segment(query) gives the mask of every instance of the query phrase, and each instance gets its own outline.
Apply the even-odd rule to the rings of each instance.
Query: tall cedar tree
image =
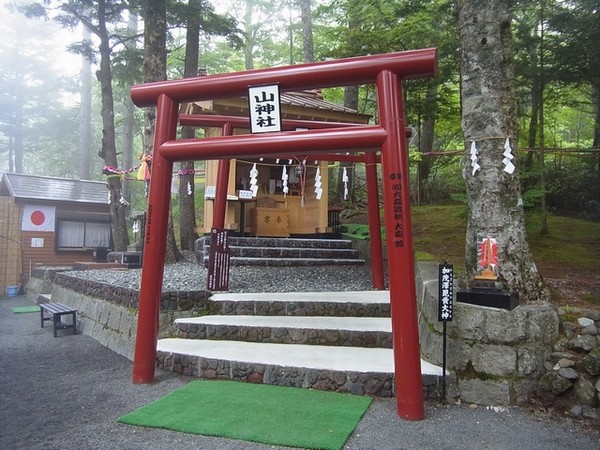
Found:
[[[180,212],[179,224],[180,228],[180,245],[182,250],[194,250],[195,241],[198,237],[196,229],[195,204],[194,197],[194,161],[187,161],[179,163],[183,174],[179,176],[180,180],[179,190]],[[189,0],[188,4],[189,10],[187,19],[186,42],[184,73],[185,78],[198,76],[199,40],[201,11],[202,5],[201,0]],[[195,137],[195,132],[193,127],[183,127],[182,132],[182,138],[186,139]]]
[[[498,263],[500,276],[508,288],[519,293],[521,300],[527,303],[548,299],[548,294],[531,255],[526,238],[523,205],[517,171],[510,174],[504,171],[503,156],[505,139],[509,136],[512,149],[516,149],[516,101],[513,70],[513,58],[511,36],[511,22],[508,9],[508,0],[489,2],[482,0],[457,0],[461,45],[462,109],[462,121],[466,150],[464,161],[464,173],[466,181],[469,212],[466,241],[466,267],[468,276],[473,276],[478,270],[478,251],[479,239],[489,237],[496,238],[498,245]],[[469,149],[474,141],[479,152],[477,163],[482,168],[473,174]]]
[[[144,79],[145,83],[166,80],[166,57],[167,53],[166,44],[167,31],[166,8],[166,3],[162,0],[145,0],[143,4],[144,28]],[[173,227],[172,213],[170,213],[168,224],[165,263],[174,262],[183,258],[177,247]],[[152,146],[156,119],[156,112],[155,108],[148,108],[146,111],[146,122],[145,138],[146,146]]]
[[[65,25],[72,25],[80,23],[92,33],[98,39],[99,68],[96,74],[101,91],[102,144],[99,155],[107,166],[118,167],[115,125],[114,119],[113,80],[111,61],[112,52],[111,47],[111,41],[112,35],[109,29],[110,24],[120,21],[122,13],[128,6],[126,2],[101,0],[92,5],[87,2],[71,0],[60,5],[64,14],[57,18]],[[110,211],[112,220],[111,224],[115,251],[126,251],[128,243],[128,236],[126,223],[127,211],[126,204],[121,202],[122,194],[122,183],[120,177],[109,177],[107,181],[110,194]]]

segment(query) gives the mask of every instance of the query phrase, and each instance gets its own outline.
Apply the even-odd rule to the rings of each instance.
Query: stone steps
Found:
[[[346,317],[390,317],[389,291],[349,291],[345,292],[265,293],[222,293],[212,295],[209,301],[210,315],[243,315],[266,316],[323,316]]]
[[[184,339],[171,338],[158,341],[158,368],[202,379],[217,379],[334,391],[383,397],[392,397],[394,390],[394,368],[393,353],[392,349],[304,345]],[[435,398],[438,394],[438,387],[441,376],[441,368],[422,361],[421,365],[424,393],[426,398]]]
[[[387,318],[363,317],[325,317],[313,316],[309,317],[293,316],[249,316],[245,315],[229,316],[217,316],[177,319],[175,325],[177,337],[187,339],[202,339],[291,344],[322,345],[373,348],[392,348],[391,320]]]
[[[230,265],[239,265],[282,266],[339,265],[361,265],[366,262],[359,257],[359,252],[352,248],[352,240],[336,239],[269,238],[245,237],[229,237],[228,242],[230,253]],[[210,242],[210,236],[204,236],[196,241],[196,260],[203,265],[208,265]]]
[[[291,258],[259,257],[238,257],[232,256],[230,259],[230,265],[234,266],[238,265],[261,266],[281,267],[284,266],[307,266],[330,265],[342,265],[346,266],[351,265],[362,265],[366,262],[361,259],[339,258],[325,258],[321,257],[317,258],[309,258],[303,257]],[[203,265],[208,265],[208,256],[203,259]]]
[[[214,294],[209,301],[211,314],[207,316],[177,319],[174,324],[177,337],[159,340],[157,362],[161,369],[195,377],[281,385],[387,397],[392,396],[394,389],[394,366],[389,308],[389,291],[364,291],[360,292],[275,293]],[[441,368],[422,361],[423,386],[425,398],[437,398],[440,388]]]

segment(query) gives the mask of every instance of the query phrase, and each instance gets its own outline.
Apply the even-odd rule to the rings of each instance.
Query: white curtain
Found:
[[[108,247],[110,243],[110,225],[105,223],[87,223],[85,230],[85,247]]]
[[[67,221],[59,221],[58,240],[58,247],[80,248],[84,246],[85,223],[81,222]]]
[[[104,223],[65,221],[59,221],[58,230],[58,248],[84,248],[109,247],[111,233],[110,224]]]

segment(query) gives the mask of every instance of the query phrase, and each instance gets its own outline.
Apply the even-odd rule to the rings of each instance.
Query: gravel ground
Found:
[[[310,292],[333,291],[359,291],[372,289],[371,272],[368,265],[352,266],[328,266],[271,267],[231,266],[230,271],[229,292],[292,292],[297,291]],[[206,279],[207,269],[197,264],[192,253],[186,253],[184,261],[165,266],[163,284],[163,291],[184,290],[206,290]],[[141,269],[133,269],[128,271],[116,270],[92,270],[68,272],[74,276],[124,287],[140,288]]]
[[[282,448],[220,438],[191,435],[163,430],[142,428],[116,423],[117,418],[186,384],[191,379],[158,371],[155,383],[148,385],[135,385],[131,382],[132,362],[102,346],[90,337],[82,334],[53,337],[51,327],[40,328],[39,314],[12,314],[11,307],[32,304],[25,296],[0,299],[0,445],[0,449],[46,450],[73,449],[152,449],[187,450],[191,448],[220,450],[227,449],[253,450]],[[430,403],[426,405],[426,420],[409,422],[397,417],[395,399],[376,399],[347,443],[345,449],[541,449],[600,449],[600,433],[566,418],[559,420],[548,414],[536,414],[520,408],[490,408]],[[268,268],[231,267],[230,291],[265,292],[344,290],[371,290],[370,271],[364,267]],[[164,289],[205,289],[205,270],[190,261],[165,267]],[[123,286],[139,287],[140,271],[103,271],[81,272],[80,276]],[[294,426],[283,421],[281,426]]]

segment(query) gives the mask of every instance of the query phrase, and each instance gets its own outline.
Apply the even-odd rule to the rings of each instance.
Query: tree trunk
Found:
[[[109,36],[106,25],[106,2],[102,0],[98,2],[98,30],[97,34],[100,41],[99,47],[100,53],[100,67],[96,74],[100,83],[102,104],[101,113],[103,127],[102,138],[102,147],[99,154],[107,166],[118,167],[115,137],[114,112],[114,106],[112,84],[111,55]],[[121,177],[108,177],[108,185],[110,196],[110,209],[112,221],[114,251],[127,251],[128,237],[126,223],[127,208],[120,201],[122,193]]]
[[[594,104],[595,116],[594,124],[593,147],[597,150],[600,146],[600,81],[592,86],[592,96]],[[597,158],[598,163],[597,166],[598,173],[600,176],[600,157]]]
[[[530,170],[533,168],[534,156],[534,152],[533,150],[536,146],[537,139],[540,104],[540,100],[539,77],[536,75],[533,80],[533,84],[531,94],[531,111],[528,134],[528,146],[530,150],[527,154],[525,163],[523,165],[523,170]]]
[[[15,111],[14,138],[13,142],[14,170],[17,173],[23,173],[24,146],[23,143],[23,98],[19,93],[16,97]]]
[[[544,107],[544,94],[546,82],[544,63],[544,0],[540,1],[540,36],[539,59],[540,63],[539,68],[540,72],[539,77],[540,82],[539,85],[540,104],[539,115],[539,152],[540,178],[541,204],[540,206],[542,215],[541,220],[540,234],[547,235],[549,232],[547,219],[548,215],[547,206],[545,154],[545,145],[544,132],[545,128]]]
[[[179,221],[180,231],[180,246],[182,250],[194,251],[195,242],[198,238],[196,227],[195,206],[194,193],[195,189],[194,182],[194,161],[180,162],[179,189],[180,215]],[[188,17],[186,36],[186,48],[184,74],[185,78],[194,77],[198,75],[199,41],[201,9],[202,6],[200,0],[189,0],[188,4],[190,9],[190,13]],[[195,131],[193,127],[183,127],[182,132],[182,138],[195,138]]]
[[[136,108],[128,95],[124,101],[125,107],[123,121],[123,144],[124,148],[123,153],[123,165],[126,169],[133,166],[134,129],[135,121],[135,110]],[[129,12],[128,29],[128,34],[133,36],[137,34],[138,30],[138,16],[135,12],[130,10]],[[131,183],[133,182],[126,179],[123,182],[124,197],[128,203],[132,203],[131,190]]]
[[[89,59],[85,55],[81,55],[81,64],[80,75],[81,79],[80,106],[80,145],[79,178],[82,180],[90,180],[90,167],[92,140],[91,122],[92,100],[92,65]],[[85,27],[83,27],[82,34],[82,39],[85,41],[91,39],[91,32]]]
[[[299,5],[301,9],[301,20],[303,28],[303,54],[305,63],[314,62],[314,56],[313,33],[311,9],[311,0],[299,0]]]
[[[478,270],[478,259],[477,252],[479,239],[488,237],[495,238],[498,244],[498,268],[500,278],[510,290],[518,292],[522,301],[526,303],[548,299],[548,293],[534,263],[526,238],[523,207],[520,186],[516,170],[511,174],[504,171],[503,156],[505,139],[509,136],[512,149],[516,149],[516,107],[508,0],[489,2],[481,0],[457,0],[461,43],[462,113],[462,124],[467,151],[464,160],[469,212],[466,239],[466,262],[467,276],[472,277]],[[476,143],[479,153],[477,162],[481,168],[473,174],[469,150],[472,142]]]
[[[145,82],[161,81],[166,80],[166,36],[167,32],[166,15],[166,3],[161,0],[146,0],[144,11],[144,46],[145,50],[144,61],[144,74]],[[172,215],[170,214],[168,222],[167,238],[165,258],[165,263],[172,263],[183,258],[177,247],[173,225]],[[156,115],[155,108],[148,108],[146,113],[147,125],[145,134],[148,142],[153,142],[151,137],[154,133]]]
[[[244,52],[245,68],[248,70],[254,69],[254,64],[253,53],[255,41],[254,32],[255,27],[252,23],[254,1],[250,0],[245,2],[244,25],[244,32],[245,36],[244,43]]]
[[[428,88],[425,101],[423,118],[421,132],[419,136],[419,152],[424,153],[429,153],[433,151],[434,138],[435,132],[435,126],[437,111],[437,84],[430,84]],[[418,186],[417,193],[418,205],[424,200],[422,194],[422,187],[427,180],[431,172],[432,162],[432,158],[421,158],[418,163],[417,180]]]

